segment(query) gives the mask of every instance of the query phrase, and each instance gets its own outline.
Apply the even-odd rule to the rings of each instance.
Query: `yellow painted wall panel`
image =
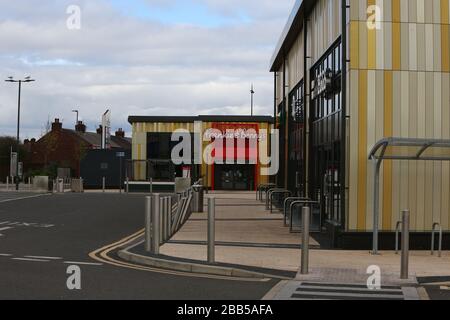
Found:
[[[398,22],[399,24],[401,17],[401,5],[400,0],[392,0],[392,21],[394,22]]]
[[[417,213],[416,230],[425,230],[425,192],[426,188],[425,185],[426,181],[425,176],[426,169],[425,162],[419,161],[417,164]],[[418,118],[417,116],[418,124],[418,137],[426,137],[426,94],[425,90],[426,86],[426,80],[424,72],[419,72],[418,75],[417,95],[418,107]]]
[[[359,98],[358,121],[359,125],[358,134],[358,202],[358,217],[357,224],[358,230],[365,230],[366,224],[366,188],[367,166],[368,161],[367,156],[367,135],[366,131],[367,123],[367,70],[361,70],[359,74]]]
[[[409,103],[408,132],[408,136],[413,137],[418,137],[418,74],[415,72],[404,72],[408,74],[409,82],[409,97],[408,101]],[[410,209],[411,217],[411,226],[416,226],[417,216],[417,186],[418,182],[417,169],[417,162],[411,161],[409,164],[408,176],[409,184],[409,191],[408,208]]]
[[[367,91],[368,89],[367,102],[367,149],[366,154],[368,155],[373,147],[377,142],[375,121],[372,120],[376,118],[377,101],[377,97],[382,100],[382,96],[377,91],[376,81],[376,77],[377,71],[369,70],[368,74]],[[367,170],[367,196],[366,213],[367,211],[366,226],[367,230],[372,230],[373,226],[373,217],[374,183],[374,165],[368,165]]]
[[[375,29],[372,30],[368,29],[367,32],[367,42],[368,48],[367,46],[368,62],[368,69],[376,69],[377,63],[376,65],[377,59],[377,45],[376,47],[377,41],[377,30]]]
[[[450,23],[449,19],[450,9],[450,5],[449,0],[440,0],[440,6],[441,20],[441,24],[448,24]]]
[[[384,161],[383,180],[383,215],[382,219],[383,223],[383,230],[391,230],[392,226],[392,198],[393,194],[392,187],[393,180],[392,175],[393,166],[392,165],[392,161]],[[393,73],[390,71],[386,71],[384,74],[384,100],[384,137],[393,137]]]
[[[350,24],[350,68],[353,69],[357,69],[359,66],[359,22],[355,21],[351,21]]]
[[[399,23],[393,23],[392,26],[392,58],[393,70],[400,70],[401,66],[401,24]]]
[[[350,158],[350,168],[353,168],[349,172],[349,202],[348,225],[348,230],[356,230],[358,226],[358,208],[359,210],[358,201],[358,184],[359,162],[359,141],[358,137],[359,131],[359,71],[351,70],[350,73],[350,115],[350,130],[349,134],[350,140],[349,148]]]
[[[450,50],[449,41],[450,43],[449,34],[449,25],[442,25],[441,28],[441,40],[442,60],[442,71],[445,72],[450,72]]]
[[[392,136],[399,137],[401,136],[401,114],[402,110],[401,99],[401,72],[393,72],[393,87],[392,91],[393,95],[392,112]],[[398,212],[400,211],[401,195],[402,191],[407,187],[402,185],[401,180],[401,169],[402,163],[399,161],[393,161],[392,166],[393,167],[392,174],[392,205],[391,226],[395,226],[395,225],[398,220]]]

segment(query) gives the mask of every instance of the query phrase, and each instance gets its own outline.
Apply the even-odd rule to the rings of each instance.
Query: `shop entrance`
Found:
[[[214,184],[214,190],[230,190],[245,191],[254,189],[255,180],[255,165],[215,165]]]

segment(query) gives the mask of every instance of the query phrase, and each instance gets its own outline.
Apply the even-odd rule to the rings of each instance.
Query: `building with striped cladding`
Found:
[[[276,125],[280,130],[281,169],[277,179],[278,184],[321,202],[323,226],[329,231],[333,246],[370,248],[373,225],[373,165],[368,159],[369,152],[376,142],[385,137],[397,137],[450,139],[450,0],[297,0],[271,61],[271,71],[274,75]],[[430,246],[430,231],[434,222],[440,223],[444,230],[450,231],[450,162],[384,161],[380,186],[380,244],[381,248],[393,247],[393,234],[402,209],[411,209],[412,243],[414,247]],[[446,244],[450,241],[447,233],[444,239]]]

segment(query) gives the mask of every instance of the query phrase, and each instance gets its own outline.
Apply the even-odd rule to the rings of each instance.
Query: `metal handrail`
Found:
[[[318,204],[320,207],[320,202],[316,201],[308,200],[299,200],[291,203],[289,211],[290,231],[291,233],[293,230],[293,218],[292,211],[294,207],[302,204],[303,205],[309,205]]]
[[[402,221],[398,221],[396,225],[395,238],[395,254],[398,255],[399,253],[399,239],[400,229],[402,225]]]
[[[287,226],[286,220],[287,214],[287,206],[289,201],[297,201],[304,200],[308,201],[312,200],[310,198],[298,197],[289,197],[284,200],[283,212],[284,220],[284,226]]]
[[[431,251],[431,255],[434,255],[435,247],[435,235],[437,227],[438,227],[439,232],[438,257],[441,258],[442,256],[442,246],[443,234],[442,225],[441,227],[440,223],[435,223],[433,224],[432,235],[432,240]]]
[[[269,200],[270,206],[270,213],[273,213],[273,196],[276,194],[282,194],[292,196],[292,192],[289,190],[283,189],[279,189],[281,190],[275,190],[269,193],[270,196]]]

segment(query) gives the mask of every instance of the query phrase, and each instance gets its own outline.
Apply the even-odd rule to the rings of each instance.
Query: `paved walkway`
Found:
[[[262,203],[255,200],[255,193],[231,193],[218,192],[213,194],[216,198],[216,214],[217,218],[216,237],[219,244],[216,249],[217,262],[242,265],[262,268],[275,269],[295,272],[299,270],[300,264],[300,256],[301,234],[290,234],[288,228],[284,227],[281,214],[270,214]],[[310,264],[312,275],[307,279],[311,280],[324,279],[333,282],[355,282],[366,281],[367,277],[366,272],[368,267],[374,265],[379,266],[386,280],[397,279],[400,271],[400,256],[392,252],[382,252],[377,256],[373,256],[367,251],[340,251],[320,250],[319,245],[315,240],[311,238],[311,245],[317,249],[310,251]],[[206,261],[206,213],[202,214],[193,214],[191,218],[171,242],[161,247],[161,254],[181,258]],[[444,252],[442,258],[432,257],[428,251],[411,252],[410,267],[411,274],[418,277],[441,276],[450,276],[450,252]]]
[[[263,203],[256,201],[254,192],[227,193],[221,192],[212,193],[216,199],[216,240],[218,245],[216,249],[216,261],[231,264],[242,264],[255,267],[293,271],[297,271],[299,266],[298,259],[300,252],[301,238],[299,234],[290,234],[288,228],[283,226],[282,213],[270,214]],[[171,242],[161,247],[161,253],[166,255],[197,260],[206,260],[207,218],[207,214],[195,213],[190,219]],[[318,247],[320,245],[311,237],[311,245]]]

